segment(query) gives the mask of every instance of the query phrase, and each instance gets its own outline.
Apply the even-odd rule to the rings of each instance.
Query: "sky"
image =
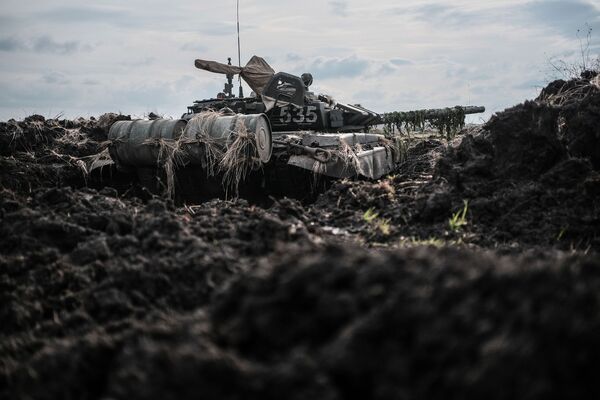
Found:
[[[295,1],[273,0],[240,0],[240,21],[242,66],[254,54],[264,57],[274,69],[298,75],[310,71],[314,76],[313,92],[329,94],[341,102],[361,105],[376,112],[401,111],[459,105],[482,105],[488,107],[486,114],[470,118],[473,122],[482,122],[493,113],[535,97],[546,83],[560,75],[551,66],[558,60],[581,65],[581,43],[589,50],[589,59],[595,59],[600,51],[600,0],[403,0],[311,0]],[[72,0],[0,0],[0,120],[23,117],[35,113],[50,117],[62,116],[67,118],[97,116],[105,112],[121,112],[142,118],[150,112],[178,118],[194,100],[213,97],[222,89],[225,77],[196,69],[193,60],[200,58],[225,62],[231,56],[237,64],[236,0],[153,1],[145,0],[83,2]],[[588,48],[586,36],[588,27],[593,29]]]

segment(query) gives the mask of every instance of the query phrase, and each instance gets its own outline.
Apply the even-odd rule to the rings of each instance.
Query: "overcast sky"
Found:
[[[275,70],[298,74],[309,71],[314,75],[314,91],[331,94],[340,101],[359,104],[378,112],[449,106],[461,104],[484,105],[493,113],[534,96],[550,77],[549,58],[579,61],[577,31],[592,27],[591,56],[595,57],[600,49],[600,0],[448,0],[442,1],[404,0],[311,0],[293,1],[271,0],[240,0],[242,64],[255,54],[265,57]],[[144,0],[86,2],[71,0],[0,0],[0,119],[21,118],[34,112],[50,117],[62,114],[67,117],[88,116],[114,111],[141,116],[151,111],[178,118],[193,100],[215,96],[223,87],[223,77],[196,69],[193,62],[197,58],[225,61],[229,55],[237,61],[235,22],[235,0],[154,1]]]

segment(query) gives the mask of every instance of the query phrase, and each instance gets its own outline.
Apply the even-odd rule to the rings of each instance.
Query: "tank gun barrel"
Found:
[[[425,112],[426,118],[434,118],[439,116],[443,116],[456,111],[460,109],[464,115],[475,114],[481,113],[485,112],[485,107],[481,106],[458,106],[454,107],[439,109],[424,110]]]
[[[416,130],[424,130],[427,125],[437,128],[441,135],[445,133],[448,138],[453,137],[456,132],[464,127],[465,123],[465,116],[468,114],[473,114],[485,112],[485,107],[479,106],[457,106],[440,109],[428,109],[404,112],[396,112],[380,114],[378,123],[386,125],[387,129],[393,132],[396,128],[400,133],[404,131],[408,132]]]
[[[382,124],[389,123],[393,123],[399,120],[411,120],[418,116],[423,120],[442,118],[454,115],[465,115],[481,113],[485,112],[485,107],[481,106],[457,106],[453,107],[449,107],[440,109],[427,109],[411,111],[384,113],[380,115],[380,120]]]

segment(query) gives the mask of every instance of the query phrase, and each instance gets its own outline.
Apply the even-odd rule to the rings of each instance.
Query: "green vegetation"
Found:
[[[385,236],[390,235],[391,231],[390,219],[386,219],[380,218],[378,213],[372,208],[369,208],[363,215],[363,220],[367,222],[375,231],[378,231]]]
[[[401,135],[404,132],[409,133],[418,130],[422,131],[425,129],[426,119],[426,113],[424,109],[420,111],[396,112],[388,113],[384,115],[384,123],[387,131],[391,133],[395,127]]]
[[[402,112],[394,112],[388,113],[383,115],[384,129],[385,133],[389,135],[393,133],[395,128],[400,135],[418,131],[424,131],[426,127],[436,128],[441,136],[445,136],[449,139],[453,138],[459,130],[463,128],[465,124],[465,113],[463,107],[455,107],[441,110],[425,110]]]
[[[430,246],[440,248],[450,245],[449,244],[447,241],[439,238],[431,237],[427,239],[421,239],[413,237],[401,240],[401,243],[406,245],[410,247],[417,246]]]
[[[402,237],[399,242],[400,247],[411,247],[426,246],[439,248],[468,245],[468,243],[461,237],[457,239],[441,238],[435,237],[423,238],[414,237]]]
[[[463,200],[464,205],[462,209],[453,214],[451,218],[448,221],[450,230],[454,232],[458,232],[462,230],[468,223],[466,216],[468,209],[468,200]]]
[[[454,109],[435,118],[430,119],[429,122],[432,127],[436,128],[441,136],[445,135],[447,139],[454,138],[457,132],[463,128],[465,124],[465,114],[463,108],[458,107]]]
[[[561,241],[567,231],[568,228],[566,227],[562,227],[556,238],[556,241],[559,242]]]

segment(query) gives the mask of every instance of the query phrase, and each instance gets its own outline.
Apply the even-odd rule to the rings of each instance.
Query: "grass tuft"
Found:
[[[363,215],[363,220],[368,224],[376,231],[380,232],[383,235],[388,237],[391,233],[391,227],[390,220],[386,219],[380,218],[378,213],[372,208],[369,208]]]
[[[462,209],[453,214],[451,218],[448,221],[449,227],[451,231],[456,232],[460,232],[468,223],[466,216],[468,211],[468,200],[463,200],[464,205]]]

